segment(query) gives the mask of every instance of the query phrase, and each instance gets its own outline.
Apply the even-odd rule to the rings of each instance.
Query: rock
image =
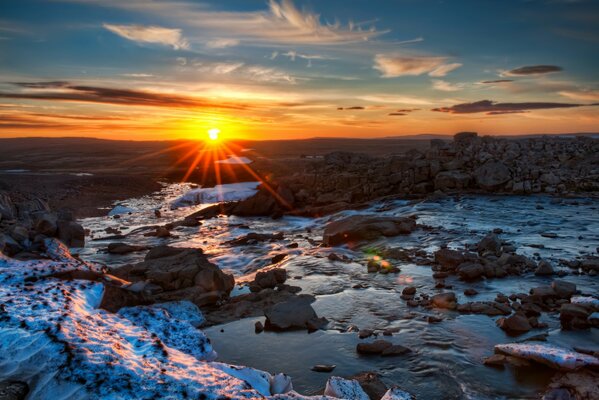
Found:
[[[456,133],[453,137],[455,143],[461,145],[466,145],[472,143],[478,136],[479,135],[475,132],[458,132],[460,133]]]
[[[457,272],[460,279],[466,281],[470,281],[474,280],[479,279],[484,275],[485,269],[482,264],[477,263],[468,262],[458,265]]]
[[[321,364],[317,364],[312,367],[311,370],[317,372],[326,372],[324,373],[332,372],[336,367],[336,365]]]
[[[435,190],[439,190],[444,191],[451,190],[464,189],[468,187],[472,179],[470,174],[464,171],[454,170],[450,171],[446,171],[440,172],[435,176],[434,185]]]
[[[483,364],[487,366],[503,368],[505,363],[506,363],[506,356],[501,354],[494,354],[490,356],[483,359]]]
[[[587,320],[592,313],[590,309],[580,304],[575,304],[567,303],[561,305],[560,312],[560,322],[563,329],[567,330],[576,329],[585,329],[590,327],[590,322]]]
[[[255,333],[258,334],[264,331],[264,327],[262,323],[263,322],[257,321],[255,324]]]
[[[380,399],[384,396],[388,389],[384,382],[381,380],[381,376],[375,372],[363,372],[352,376],[351,375],[350,379],[356,380],[362,388],[371,399]]]
[[[548,389],[541,400],[595,400],[599,391],[599,372],[587,370],[580,370],[580,371],[557,374],[553,377]]]
[[[1,232],[0,233],[0,251],[7,256],[11,257],[21,252],[23,248],[19,243],[10,236]]]
[[[511,335],[519,335],[527,332],[531,330],[532,328],[526,316],[518,313],[517,313],[505,318],[499,318],[496,322],[497,326]]]
[[[381,356],[397,356],[412,352],[409,348],[399,345],[396,344],[386,348],[382,351]]]
[[[388,348],[392,348],[393,344],[385,340],[380,339],[370,343],[359,343],[356,348],[357,353],[362,354],[382,354],[382,352]]]
[[[435,251],[434,255],[435,261],[445,269],[450,270],[457,268],[457,266],[465,262],[466,258],[464,254],[458,251],[445,248]]]
[[[433,306],[437,308],[447,309],[454,310],[457,308],[457,300],[454,292],[447,292],[432,296],[431,301]]]
[[[469,296],[473,296],[479,293],[478,292],[478,291],[472,288],[468,288],[464,290],[464,295]]]
[[[551,264],[545,260],[541,260],[536,270],[535,271],[535,275],[540,276],[545,276],[552,275],[555,273]]]
[[[480,188],[491,191],[503,187],[512,177],[509,169],[503,162],[497,161],[489,161],[475,169],[473,173],[476,183]]]
[[[71,221],[59,220],[57,223],[57,236],[59,240],[69,247],[84,247],[85,241],[85,232],[83,227],[78,223]]]
[[[55,237],[57,233],[58,226],[57,225],[57,219],[56,215],[49,213],[44,213],[37,218],[34,226],[34,230],[38,233],[50,237]]]
[[[129,245],[118,241],[117,243],[110,243],[107,247],[107,252],[111,254],[119,254],[119,255],[147,250],[146,246]]]
[[[552,288],[557,295],[561,298],[569,299],[576,293],[577,289],[576,285],[572,283],[561,280],[554,280],[551,285]]]
[[[188,300],[199,306],[216,303],[220,299],[227,298],[234,285],[234,276],[222,272],[217,266],[210,262],[200,249],[174,248],[166,246],[159,246],[149,251],[143,262],[137,264],[124,266],[111,271],[114,275],[131,282],[147,281],[160,287],[163,291],[152,296],[149,300],[157,302]]]
[[[373,335],[374,333],[374,331],[370,329],[362,329],[358,332],[358,336],[360,339],[364,339],[369,337]]]
[[[501,252],[501,241],[495,233],[489,233],[479,242],[477,246],[477,250],[479,254],[490,253],[494,254],[499,256]]]
[[[416,225],[414,218],[384,218],[360,215],[356,215],[341,220],[328,223],[325,228],[323,236],[323,244],[326,246],[333,246],[367,240],[373,240],[381,236],[396,236],[402,234],[409,234],[415,229]]]
[[[407,286],[409,287],[405,287],[402,291],[402,295],[412,296],[416,294],[416,288],[413,286]]]
[[[271,264],[276,264],[284,260],[287,256],[287,254],[281,253],[283,254],[278,254],[272,257],[271,260]]]
[[[458,305],[457,309],[460,313],[464,313],[483,314],[490,316],[505,315],[511,314],[512,310],[510,306],[506,304],[497,302],[484,301],[482,302],[471,302]]]
[[[369,396],[364,391],[357,380],[349,380],[337,377],[332,377],[327,381],[324,393],[324,395],[340,399],[365,400],[370,400]]]
[[[24,400],[29,392],[29,387],[26,382],[16,381],[0,381],[0,400]]]
[[[266,317],[265,330],[271,330],[280,331],[298,329],[308,329],[316,327],[320,327],[326,323],[326,320],[318,317],[310,304],[313,300],[313,297],[300,295],[291,298],[285,301],[276,304],[264,311]]]
[[[271,242],[281,240],[284,238],[283,232],[280,232],[272,234],[265,234],[259,233],[251,232],[246,235],[234,239],[224,243],[231,246],[239,246],[259,243],[260,242]]]
[[[276,268],[265,271],[259,271],[256,275],[253,282],[250,284],[250,288],[257,288],[253,291],[259,291],[265,289],[271,289],[277,286],[282,284],[286,281],[287,277],[287,273],[285,269],[281,268]]]

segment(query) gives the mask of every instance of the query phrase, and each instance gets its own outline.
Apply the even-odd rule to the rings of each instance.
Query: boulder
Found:
[[[461,252],[453,250],[447,248],[443,248],[435,252],[434,255],[435,260],[443,269],[448,270],[453,270],[459,265],[466,261],[466,256]]]
[[[502,188],[511,178],[511,174],[509,169],[503,162],[497,161],[487,161],[486,163],[474,170],[473,174],[477,185],[482,189],[487,190],[494,190]]]
[[[74,221],[60,220],[57,223],[57,236],[59,240],[69,247],[84,247],[85,241],[85,232],[83,227],[78,223]]]
[[[394,236],[411,233],[416,227],[415,219],[410,217],[402,218],[388,218],[360,215],[356,215],[341,220],[328,223],[325,228],[323,236],[323,242],[325,246],[333,246],[367,240],[373,240],[383,236]]]
[[[324,395],[329,397],[341,399],[364,400],[370,400],[370,398],[364,391],[357,380],[350,380],[337,377],[332,377],[327,381],[324,393]]]
[[[380,399],[384,396],[388,389],[385,383],[381,379],[380,373],[372,372],[364,372],[354,375],[349,378],[358,381],[358,382],[362,388],[371,399]]]
[[[359,343],[356,348],[357,353],[362,354],[368,355],[373,354],[381,354],[387,349],[392,347],[393,345],[392,343],[385,340],[380,339],[375,341],[371,343]]]
[[[441,190],[464,189],[468,187],[472,179],[469,173],[464,171],[456,170],[452,170],[450,171],[444,171],[440,172],[435,176],[434,185],[435,190]]]
[[[575,284],[566,281],[560,280],[554,280],[551,285],[551,286],[554,291],[560,298],[564,298],[568,299],[574,295],[577,291],[577,288]]]
[[[592,324],[587,320],[592,313],[589,307],[581,304],[576,304],[566,303],[561,305],[560,312],[560,321],[562,329],[568,330],[577,329],[584,329],[589,328]]]
[[[301,295],[292,297],[285,301],[276,304],[263,311],[266,317],[265,328],[267,330],[281,331],[299,329],[306,329],[311,330],[314,328],[319,328],[326,324],[326,319],[318,317],[310,303],[315,299],[311,296],[304,296]]]
[[[107,246],[107,252],[111,254],[116,254],[120,255],[129,253],[142,251],[147,250],[147,246],[131,245],[125,243],[119,242],[111,243]]]
[[[491,253],[496,255],[500,255],[501,251],[501,241],[497,235],[493,233],[488,233],[477,245],[477,250],[479,254]]]
[[[458,305],[457,310],[462,313],[484,314],[490,316],[504,315],[508,315],[513,311],[509,305],[503,303],[487,301],[482,301],[480,302],[470,302]]]
[[[457,271],[458,275],[461,280],[468,281],[479,279],[483,276],[485,272],[485,268],[479,263],[468,262],[458,265]]]
[[[516,313],[506,318],[499,318],[496,322],[497,326],[511,335],[519,335],[531,331],[532,327],[524,314]]]
[[[457,301],[455,293],[451,292],[447,292],[432,296],[431,301],[433,306],[437,308],[447,309],[454,310],[457,308]]]
[[[158,302],[188,300],[199,306],[215,303],[222,298],[227,298],[234,285],[234,276],[222,272],[217,266],[209,262],[201,250],[184,248],[171,248],[164,245],[150,250],[146,256],[143,262],[118,268],[113,271],[114,275],[131,282],[146,281],[160,287],[162,291],[151,296],[151,301]]]
[[[552,275],[554,274],[554,270],[552,266],[549,262],[545,260],[541,260],[539,263],[537,268],[534,273],[538,276],[545,276]]]

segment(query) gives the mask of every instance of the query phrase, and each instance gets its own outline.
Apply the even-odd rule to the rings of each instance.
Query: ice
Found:
[[[229,158],[215,161],[216,164],[230,164],[228,165],[235,164],[240,165],[245,164],[249,164],[253,162],[252,160],[246,157],[244,157],[230,156]]]
[[[358,382],[355,380],[344,379],[339,377],[331,377],[327,382],[325,389],[324,394],[328,396],[341,399],[364,400],[370,400],[369,396],[364,391]]]
[[[175,200],[171,204],[171,209],[176,209],[182,207],[186,207],[201,204],[209,204],[221,202],[240,201],[248,198],[252,196],[257,192],[257,188],[260,184],[260,182],[244,182],[240,183],[216,185],[214,188],[200,188],[191,190]]]
[[[571,303],[575,304],[579,304],[585,306],[589,306],[593,308],[594,309],[599,309],[599,299],[593,298],[595,297],[585,296],[577,296],[571,298]]]
[[[132,212],[136,211],[129,207],[121,205],[116,205],[108,214],[108,216],[112,216],[117,215],[127,214],[131,212]]]
[[[390,388],[380,400],[413,400],[413,397],[408,393],[398,388]]]
[[[552,345],[548,344],[499,344],[494,347],[497,352],[534,361],[544,364],[556,369],[567,370],[576,370],[583,367],[599,367],[599,359],[595,357]]]

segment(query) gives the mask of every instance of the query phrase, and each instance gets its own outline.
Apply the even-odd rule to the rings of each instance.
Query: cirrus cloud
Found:
[[[139,43],[150,43],[171,46],[175,49],[189,49],[189,42],[185,39],[183,37],[180,29],[165,28],[160,26],[128,25],[117,25],[104,23],[103,27],[113,33],[126,39]]]
[[[552,65],[535,65],[531,66],[525,66],[502,72],[502,76],[521,76],[540,75],[552,73],[559,72],[563,70],[563,68],[558,66]]]
[[[446,75],[450,72],[462,66],[460,63],[452,63],[446,64],[447,57],[435,56],[419,56],[396,54],[376,54],[374,60],[374,64],[373,68],[381,72],[383,78],[391,78],[403,76],[418,76],[424,74],[435,77],[441,77]]]
[[[530,102],[508,103],[501,103],[489,100],[482,100],[477,102],[457,104],[449,107],[432,108],[432,111],[442,112],[456,114],[485,113],[490,115],[525,112],[531,110],[566,108],[570,108],[599,105],[599,104],[587,104],[565,103],[543,102]]]

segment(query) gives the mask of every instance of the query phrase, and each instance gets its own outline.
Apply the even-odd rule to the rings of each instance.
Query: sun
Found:
[[[208,138],[212,141],[216,141],[219,139],[220,129],[216,128],[212,128],[207,131],[208,133]]]

